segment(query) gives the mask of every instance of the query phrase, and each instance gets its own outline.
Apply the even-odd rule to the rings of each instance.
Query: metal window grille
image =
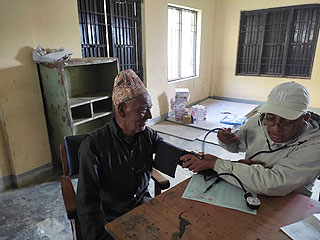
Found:
[[[78,0],[78,8],[82,55],[84,57],[117,57],[119,61],[119,67],[120,71],[129,68],[133,69],[143,81],[142,52],[142,40],[141,17],[141,0]]]
[[[186,9],[173,6],[168,6],[168,81],[172,81],[186,78],[196,76],[196,61],[197,27],[197,12],[193,10]]]
[[[311,77],[312,68],[318,36],[320,21],[320,4],[313,4],[311,5],[302,5],[298,6],[251,11],[241,13],[238,53],[236,75],[265,75],[285,77]]]

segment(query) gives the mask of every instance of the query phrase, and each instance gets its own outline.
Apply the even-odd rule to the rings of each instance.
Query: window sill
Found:
[[[190,77],[174,80],[172,80],[168,81],[168,84],[177,83],[179,82],[191,80],[199,77],[199,75],[197,75],[195,76]]]

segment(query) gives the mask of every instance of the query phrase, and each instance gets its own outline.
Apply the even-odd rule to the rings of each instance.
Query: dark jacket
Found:
[[[167,143],[154,131],[148,127],[143,131],[135,135],[131,143],[127,143],[123,138],[123,134],[119,126],[116,123],[114,118],[111,122],[91,133],[85,138],[80,147],[79,152],[80,165],[79,168],[79,177],[77,189],[77,211],[81,226],[81,232],[85,239],[102,239],[107,235],[104,231],[104,225],[135,207],[150,198],[148,190],[148,186],[153,167],[173,177],[180,157],[184,151]],[[153,156],[154,152],[156,156],[154,160]]]

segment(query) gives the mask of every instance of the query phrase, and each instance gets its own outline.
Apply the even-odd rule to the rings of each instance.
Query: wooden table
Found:
[[[250,214],[239,211],[181,198],[181,197],[190,179],[185,180],[185,181],[116,219],[106,225],[106,230],[116,239],[135,239],[140,240],[144,239],[149,240],[157,239],[162,240],[169,239],[173,240],[178,239],[188,239],[192,240],[207,239],[211,240],[222,239],[250,239],[259,240],[270,239],[274,240],[283,239],[291,239],[280,230],[280,227],[299,221],[315,213],[320,213],[320,202],[311,199],[296,193],[292,193],[285,197],[273,197],[259,196],[262,204],[258,210],[257,215]]]

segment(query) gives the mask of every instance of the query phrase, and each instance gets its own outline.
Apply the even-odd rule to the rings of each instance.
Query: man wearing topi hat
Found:
[[[152,118],[150,110],[152,106],[151,98],[142,82],[132,69],[122,71],[115,79],[112,97],[115,110],[115,116],[109,123],[89,134],[82,143],[79,150],[79,157],[80,161],[77,191],[77,212],[81,227],[82,239],[112,239],[104,230],[104,225],[151,198],[148,191],[148,187],[153,167],[173,177],[180,157],[184,154],[183,150],[167,143],[154,131],[145,125],[147,120]],[[154,161],[153,153],[157,154]]]
[[[187,167],[191,170],[195,172],[208,169],[213,169],[219,173],[231,173],[238,177],[247,188],[258,194],[274,196],[283,196],[288,194],[293,191],[295,191],[311,197],[314,180],[320,175],[320,136],[319,123],[311,118],[310,114],[307,110],[309,102],[309,93],[305,87],[295,82],[285,82],[274,87],[270,93],[267,100],[259,110],[259,113],[252,117],[241,127],[239,131],[232,133],[230,129],[218,132],[218,137],[220,145],[231,152],[245,152],[245,159],[235,162],[218,158],[210,154],[206,154],[203,160],[189,154],[181,157],[182,162],[188,159],[192,159],[184,163],[183,167]],[[240,186],[235,178],[228,176],[223,178],[227,181],[235,185]]]

